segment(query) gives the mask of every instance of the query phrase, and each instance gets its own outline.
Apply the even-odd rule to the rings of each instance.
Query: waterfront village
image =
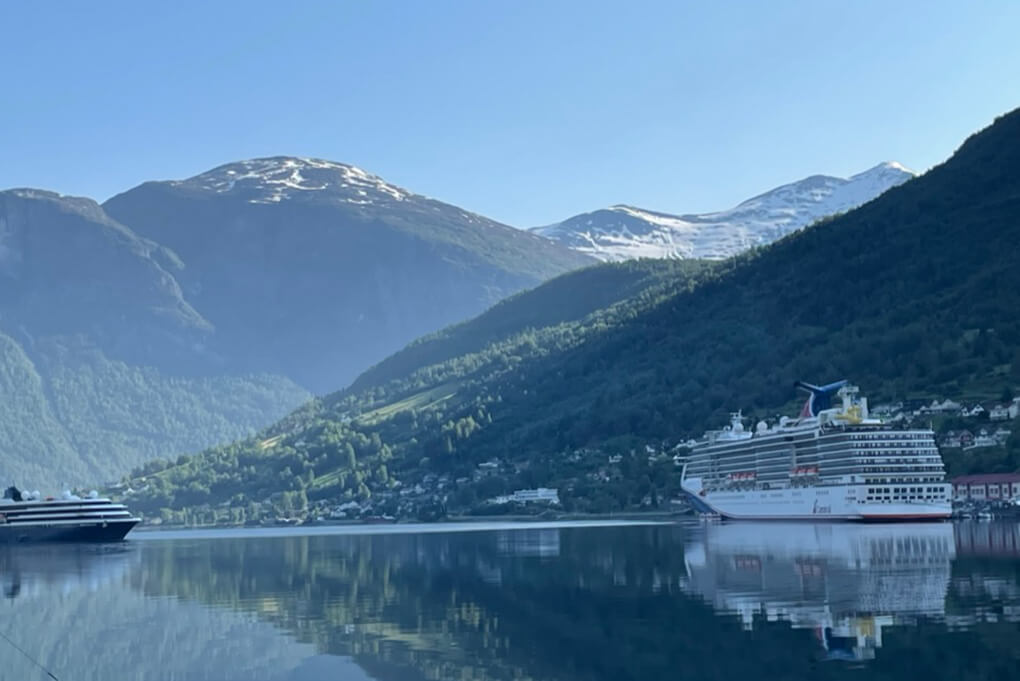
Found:
[[[279,493],[239,508],[227,501],[214,508],[206,506],[181,512],[167,511],[146,518],[146,524],[284,524],[411,520],[430,521],[448,517],[448,512],[462,517],[513,516],[565,517],[624,510],[663,513],[685,513],[690,511],[677,484],[642,486],[622,504],[578,502],[579,497],[621,498],[619,490],[627,477],[637,475],[647,482],[654,470],[678,480],[681,460],[693,441],[678,445],[649,445],[623,453],[610,453],[589,447],[563,456],[552,477],[529,475],[529,463],[497,458],[477,464],[467,477],[427,472],[414,482],[391,481],[389,488],[375,490],[366,498],[303,498],[298,502]],[[965,404],[948,399],[879,404],[870,413],[886,421],[916,427],[933,427],[944,459],[964,460],[967,474],[952,476],[956,506],[977,512],[988,506],[1020,501],[1020,471],[983,471],[981,465],[969,465],[969,459],[977,460],[985,450],[1004,452],[1013,432],[1013,423],[1020,415],[1020,397],[1006,401]],[[127,482],[111,484],[108,490],[127,502],[137,493]],[[562,487],[514,487],[515,483],[527,480],[557,484]],[[145,477],[130,481],[144,489]]]

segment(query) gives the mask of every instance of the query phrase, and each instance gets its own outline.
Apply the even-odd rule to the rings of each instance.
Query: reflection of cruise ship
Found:
[[[896,428],[870,417],[866,399],[857,397],[857,388],[841,381],[822,387],[801,383],[797,384],[811,393],[798,419],[783,417],[772,427],[762,420],[753,431],[745,430],[740,413],[733,415],[732,424],[722,431],[710,431],[698,442],[684,467],[681,484],[697,511],[738,519],[918,520],[948,518],[951,512],[951,489],[944,479],[944,468],[931,430]],[[841,398],[840,406],[829,407],[834,394]]]
[[[92,546],[62,547],[42,545],[0,548],[0,585],[4,597],[12,598],[86,590],[90,591],[123,578],[132,564],[138,564],[139,552],[123,545],[116,547],[96,547]]]
[[[955,554],[952,524],[914,525],[769,524],[717,523],[704,526],[685,548],[687,571],[686,589],[704,598],[719,611],[736,614],[749,629],[757,618],[789,621],[794,627],[814,630],[831,656],[867,659],[881,646],[882,628],[909,616],[943,615],[951,561]]]

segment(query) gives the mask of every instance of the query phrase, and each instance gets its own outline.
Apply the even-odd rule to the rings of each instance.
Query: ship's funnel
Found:
[[[816,416],[823,410],[831,408],[832,404],[832,397],[841,388],[849,382],[846,380],[841,380],[822,386],[817,386],[801,381],[795,382],[795,387],[802,389],[810,393],[810,395],[803,406],[800,417],[805,418]]]

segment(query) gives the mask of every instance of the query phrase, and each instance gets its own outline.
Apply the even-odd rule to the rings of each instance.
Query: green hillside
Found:
[[[5,405],[0,417],[0,458],[3,462],[4,480],[32,486],[51,480],[52,471],[62,469],[84,481],[89,471],[76,460],[73,446],[47,400],[44,383],[32,362],[17,342],[0,332],[0,404]]]
[[[307,393],[282,377],[263,375],[196,377],[172,377],[150,367],[133,366],[109,358],[95,347],[83,347],[74,339],[51,337],[37,343],[31,356],[9,336],[0,334],[0,429],[0,480],[52,492],[67,486],[92,484],[111,479],[155,457],[194,451],[217,442],[226,442],[248,436],[276,414],[277,418],[307,399]]]
[[[957,398],[994,398],[1020,382],[1020,270],[1015,266],[1020,217],[1020,112],[1012,112],[970,138],[948,162],[856,210],[709,269],[649,263],[601,267],[564,277],[497,307],[476,320],[415,344],[369,371],[348,390],[309,405],[252,440],[209,451],[179,466],[153,467],[137,502],[149,509],[229,500],[242,505],[285,490],[290,504],[316,498],[388,499],[395,479],[411,485],[428,473],[447,474],[450,481],[469,477],[478,463],[497,457],[515,472],[506,485],[560,485],[568,503],[582,509],[607,488],[590,480],[606,463],[605,453],[679,442],[721,422],[730,409],[764,417],[791,406],[793,380],[854,379],[873,400],[951,395]],[[626,458],[614,502],[622,507],[670,490],[670,473],[640,457]],[[602,299],[588,312],[582,304],[561,316],[555,310],[599,289],[598,281],[625,279],[628,266],[635,285],[624,300]],[[451,482],[442,492],[456,505],[500,490]]]

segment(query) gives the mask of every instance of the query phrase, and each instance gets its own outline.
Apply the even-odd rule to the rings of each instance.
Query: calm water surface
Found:
[[[866,526],[827,524],[696,524],[611,526],[499,525],[331,528],[316,531],[136,533],[128,543],[104,547],[20,547],[0,552],[0,576],[4,597],[0,631],[64,681],[92,679],[251,680],[578,679],[634,680],[675,679],[1020,679],[1020,525],[995,523]],[[47,679],[39,668],[0,639],[0,679]]]

